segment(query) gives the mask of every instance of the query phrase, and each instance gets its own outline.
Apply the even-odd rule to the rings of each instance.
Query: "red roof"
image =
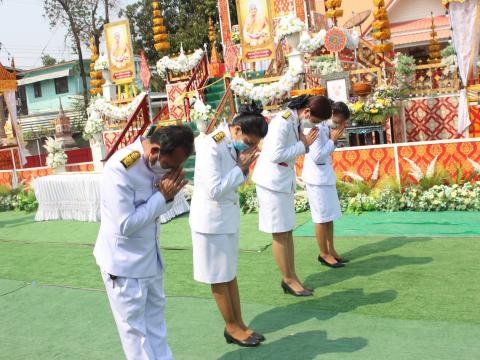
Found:
[[[403,34],[392,34],[391,40],[396,46],[400,45],[421,43],[429,41],[431,39],[430,32],[420,32],[420,33],[401,35]],[[438,40],[442,40],[449,39],[451,34],[450,28],[445,30],[437,30]]]
[[[429,41],[431,37],[431,18],[423,18],[403,22],[393,23],[390,25],[391,33],[391,40],[397,47],[398,45],[423,43]],[[438,40],[445,40],[451,38],[451,33],[450,22],[447,16],[442,15],[434,18],[434,21]]]
[[[391,24],[391,30],[392,34],[395,33],[406,32],[410,32],[422,30],[426,30],[431,31],[431,18],[424,18],[396,23]],[[446,28],[450,29],[450,22],[447,16],[442,15],[434,18],[434,23],[436,28],[439,29]]]

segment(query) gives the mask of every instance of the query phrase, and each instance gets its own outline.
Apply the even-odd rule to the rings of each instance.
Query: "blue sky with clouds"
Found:
[[[43,0],[4,0],[0,6],[0,42],[4,45],[0,51],[0,62],[4,65],[9,65],[7,50],[14,56],[17,67],[27,69],[41,66],[41,62],[40,58],[43,51],[60,60],[63,59],[67,60],[76,58],[76,55],[71,52],[70,45],[65,44],[65,38],[66,30],[61,26],[55,29],[50,29],[48,22],[43,16]],[[123,0],[119,2],[123,5],[134,2],[134,0]],[[112,13],[116,15],[118,11],[116,10]],[[89,56],[88,52],[85,56]]]

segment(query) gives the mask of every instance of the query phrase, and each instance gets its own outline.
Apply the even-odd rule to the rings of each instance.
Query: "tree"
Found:
[[[43,54],[41,57],[41,59],[43,66],[51,66],[56,64],[57,62],[57,60],[48,54]]]
[[[216,0],[159,0],[171,46],[169,53],[178,53],[182,44],[185,51],[192,51],[198,48],[203,48],[203,44],[208,43],[208,20],[210,16],[216,20]],[[127,17],[130,23],[133,40],[134,52],[138,54],[142,48],[143,49],[150,63],[154,63],[158,60],[159,56],[154,48],[152,14],[152,7],[150,1],[139,0],[120,11],[119,17]]]
[[[44,0],[44,8],[45,14],[49,21],[52,28],[60,24],[64,25],[68,30],[68,34],[72,39],[74,43],[74,49],[78,56],[80,74],[82,79],[84,103],[86,108],[88,105],[88,93],[85,66],[83,56],[81,36],[82,32],[83,20],[88,14],[88,6],[87,1],[81,0]]]
[[[88,104],[87,75],[85,71],[85,65],[83,57],[82,45],[88,45],[90,37],[94,37],[98,49],[98,47],[105,22],[109,20],[109,10],[113,8],[118,2],[117,0],[44,0],[44,10],[52,28],[60,24],[64,25],[68,30],[68,36],[73,40],[74,50],[78,56],[79,66],[79,71],[82,79],[84,102],[86,108]],[[103,4],[103,9],[105,16],[100,11],[101,4]]]

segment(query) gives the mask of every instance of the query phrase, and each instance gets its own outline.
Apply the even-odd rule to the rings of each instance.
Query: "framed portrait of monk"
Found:
[[[250,62],[272,59],[274,55],[275,48],[273,30],[273,25],[269,0],[236,0],[238,19],[240,31],[240,38],[242,49],[243,61]]]
[[[106,50],[108,58],[111,81],[118,85],[130,83],[135,80],[135,71],[133,51],[129,23],[127,19],[115,22],[109,23],[105,25]]]

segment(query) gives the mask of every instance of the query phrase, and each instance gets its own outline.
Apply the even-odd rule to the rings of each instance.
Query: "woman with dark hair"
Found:
[[[268,133],[264,140],[262,150],[254,170],[253,179],[257,186],[257,194],[259,202],[259,228],[261,232],[271,233],[273,238],[272,251],[277,264],[282,274],[281,286],[284,292],[297,296],[313,296],[313,290],[305,288],[296,273],[294,257],[293,232],[295,225],[295,217],[294,194],[296,185],[295,162],[297,157],[308,152],[309,146],[314,142],[318,135],[318,129],[315,128],[305,136],[301,130],[300,122],[317,121],[322,121],[330,118],[332,112],[330,102],[326,97],[320,96],[311,97],[307,96],[300,96],[290,102],[287,109],[272,119],[269,125]]]
[[[267,132],[268,126],[260,110],[252,106],[243,105],[231,124],[223,124],[215,131],[196,143],[196,161],[193,193],[189,220],[192,232],[194,279],[200,282],[210,284],[212,293],[225,322],[224,336],[227,342],[249,347],[257,346],[266,339],[260,334],[254,332],[247,327],[242,319],[239,292],[236,278],[238,253],[240,214],[238,188],[247,178],[250,166],[257,156],[257,145]]]
[[[336,178],[332,163],[332,154],[335,150],[337,141],[342,135],[344,131],[346,122],[350,116],[350,112],[348,106],[342,102],[337,102],[332,105],[333,113],[332,118],[326,122],[320,123],[314,120],[315,125],[319,130],[319,134],[317,138],[310,148],[310,152],[305,157],[304,167],[302,177],[306,185],[309,202],[313,221],[315,225],[316,238],[319,246],[320,253],[318,257],[318,261],[327,266],[334,268],[343,267],[348,260],[341,258],[335,250],[333,243],[333,221],[341,217],[341,213],[340,204],[336,188]]]

